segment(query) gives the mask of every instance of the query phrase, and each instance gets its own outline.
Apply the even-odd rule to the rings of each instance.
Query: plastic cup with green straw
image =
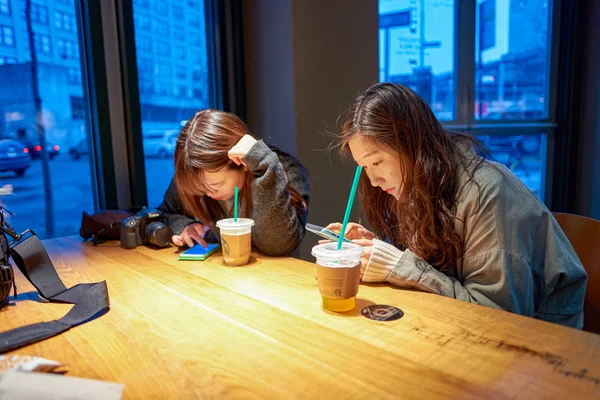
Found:
[[[239,190],[237,186],[236,186],[234,190],[234,222],[237,222],[238,220],[238,192]]]
[[[341,250],[343,242],[346,229],[350,216],[351,211],[353,204],[359,181],[360,175],[362,171],[362,166],[357,166],[353,183],[348,200],[348,201],[342,226],[339,237],[337,246],[337,250]]]

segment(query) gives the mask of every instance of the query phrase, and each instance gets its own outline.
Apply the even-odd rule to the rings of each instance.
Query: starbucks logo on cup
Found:
[[[230,247],[226,240],[222,237],[221,236],[222,247],[223,245],[223,250],[225,254],[225,255],[229,257],[231,255],[230,251]]]

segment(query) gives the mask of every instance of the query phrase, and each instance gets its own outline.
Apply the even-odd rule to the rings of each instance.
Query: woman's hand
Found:
[[[196,242],[205,248],[207,248],[207,244],[203,238],[203,237],[209,228],[204,226],[200,223],[192,223],[184,228],[182,232],[178,235],[172,235],[172,243],[180,247],[186,245],[190,247],[194,247],[194,241]]]
[[[376,235],[359,224],[349,222],[346,227],[346,232],[344,235],[344,237],[359,245],[366,247],[372,246],[372,240],[376,238]],[[336,222],[328,225],[325,229],[329,230],[338,234],[339,234],[342,227],[342,223]],[[327,240],[322,240],[318,243],[327,243]]]
[[[228,155],[230,159],[238,165],[244,164],[242,159],[248,152],[251,148],[257,141],[251,135],[245,134],[236,145],[229,150]]]

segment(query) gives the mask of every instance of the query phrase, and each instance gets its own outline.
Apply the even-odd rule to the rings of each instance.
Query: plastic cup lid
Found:
[[[332,242],[319,245],[312,248],[312,255],[320,259],[334,261],[342,259],[353,260],[359,259],[364,252],[363,247],[357,244],[344,242],[340,250],[337,249],[337,243]]]
[[[232,218],[224,219],[216,222],[217,227],[222,228],[229,229],[248,228],[254,226],[254,220],[247,218],[238,218],[237,222]]]

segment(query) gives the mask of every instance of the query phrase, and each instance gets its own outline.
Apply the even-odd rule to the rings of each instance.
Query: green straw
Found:
[[[234,222],[237,222],[238,218],[238,187],[236,186],[234,190]]]
[[[354,199],[357,189],[362,168],[361,166],[357,166],[355,175],[351,191],[349,196],[344,218],[341,231],[340,230],[340,235],[338,241],[337,248],[339,251],[342,247],[344,236],[349,219]]]

